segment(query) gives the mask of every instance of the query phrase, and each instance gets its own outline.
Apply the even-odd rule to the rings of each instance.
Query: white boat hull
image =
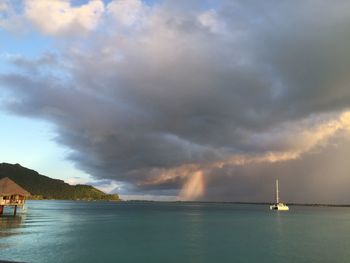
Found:
[[[289,207],[281,203],[273,205],[270,206],[270,210],[286,211],[290,210],[289,209]]]

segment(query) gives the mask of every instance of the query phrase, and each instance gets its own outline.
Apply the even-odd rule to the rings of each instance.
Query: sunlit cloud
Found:
[[[70,33],[78,34],[82,32],[93,30],[97,25],[104,11],[104,3],[100,0],[94,0],[78,7],[73,7],[69,1],[55,0],[46,1],[36,0],[25,0],[25,16],[30,21],[44,33],[52,35]]]

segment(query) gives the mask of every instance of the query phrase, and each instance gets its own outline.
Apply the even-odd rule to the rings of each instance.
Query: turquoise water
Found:
[[[270,211],[268,206],[258,205],[242,205],[223,203],[141,203],[134,202],[116,203],[55,201],[29,201],[27,213],[17,217],[7,216],[0,218],[0,260],[12,260],[28,262],[202,262],[350,262],[350,208],[322,208],[293,206],[289,212]]]

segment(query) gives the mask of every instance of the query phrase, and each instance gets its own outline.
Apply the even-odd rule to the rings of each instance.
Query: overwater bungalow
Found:
[[[17,207],[22,207],[25,203],[26,197],[30,196],[30,193],[18,185],[13,181],[7,177],[0,179],[0,217],[3,213],[5,205],[6,206],[10,206],[14,207],[14,215],[16,215],[17,209]]]

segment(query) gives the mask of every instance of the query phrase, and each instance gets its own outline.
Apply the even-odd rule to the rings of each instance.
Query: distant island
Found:
[[[0,163],[0,178],[8,177],[32,194],[31,199],[46,199],[69,200],[95,200],[116,201],[120,201],[118,194],[107,194],[89,185],[70,185],[61,180],[55,179],[42,175],[35,171],[21,166],[20,164],[16,164]]]

